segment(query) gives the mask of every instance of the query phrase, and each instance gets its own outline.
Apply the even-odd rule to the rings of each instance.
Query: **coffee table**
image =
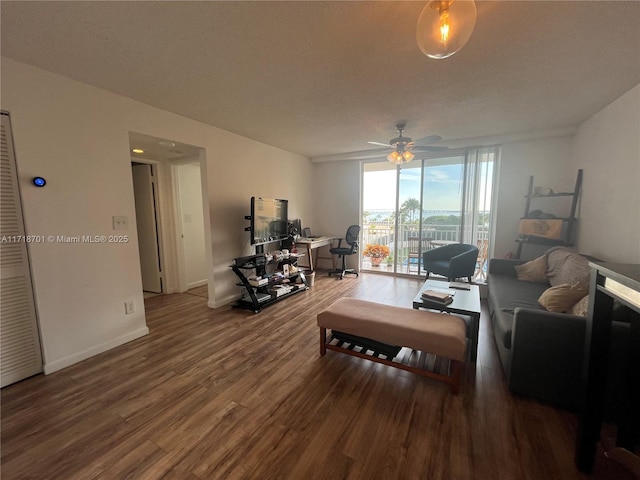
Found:
[[[477,358],[479,327],[481,312],[481,307],[479,287],[476,285],[471,285],[469,290],[449,289],[449,283],[435,280],[427,280],[421,287],[413,301],[413,309],[426,309],[469,316],[471,318],[470,331],[469,333],[471,342],[470,351],[470,361],[475,362]],[[453,302],[447,305],[440,305],[436,303],[423,300],[420,294],[429,289],[439,291],[454,291]]]

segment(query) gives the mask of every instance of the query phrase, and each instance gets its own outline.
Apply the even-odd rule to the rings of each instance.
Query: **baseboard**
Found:
[[[190,289],[198,287],[205,285],[207,285],[208,281],[209,280],[205,279],[203,280],[197,281],[195,282],[187,283],[187,289]]]
[[[227,305],[236,301],[240,298],[239,297],[236,293],[235,295],[230,295],[222,299],[218,300],[214,302],[210,301],[208,301],[207,306],[210,308],[218,308]]]
[[[97,345],[85,350],[52,362],[45,363],[43,367],[45,376],[46,375],[50,374],[111,349],[129,342],[149,334],[149,329],[145,325],[145,327],[129,333],[99,345]]]

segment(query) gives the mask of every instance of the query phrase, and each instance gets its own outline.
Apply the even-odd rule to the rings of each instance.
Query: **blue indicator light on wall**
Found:
[[[44,187],[46,184],[46,180],[42,177],[34,177],[32,181],[35,186],[40,187]]]

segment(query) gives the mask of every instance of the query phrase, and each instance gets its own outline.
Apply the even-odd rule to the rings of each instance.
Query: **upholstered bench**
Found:
[[[458,394],[462,368],[466,354],[466,329],[464,321],[460,318],[452,315],[416,310],[345,297],[338,300],[317,315],[317,323],[320,328],[320,353],[323,357],[328,349],[371,360],[449,383],[453,393]],[[367,339],[373,340],[374,345],[381,343],[389,347],[395,346],[404,347],[450,359],[449,375],[445,375],[414,365],[393,360],[399,349],[390,354],[380,354],[375,346],[368,345]],[[367,351],[372,351],[374,355],[367,355]],[[327,329],[331,330],[332,334],[327,335]]]

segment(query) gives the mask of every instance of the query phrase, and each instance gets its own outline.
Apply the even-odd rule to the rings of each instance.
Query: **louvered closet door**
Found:
[[[16,166],[11,133],[9,116],[2,111],[1,135],[0,204],[0,338],[1,345],[0,358],[0,388],[42,371],[42,361],[28,257],[27,245],[23,238],[25,233],[18,184]]]

